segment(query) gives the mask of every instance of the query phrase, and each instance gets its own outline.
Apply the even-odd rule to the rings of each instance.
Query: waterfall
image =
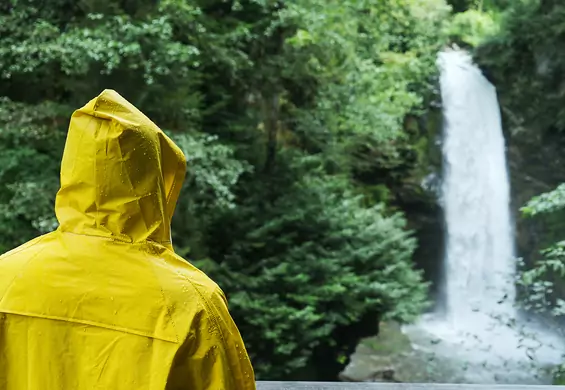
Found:
[[[442,201],[445,213],[447,247],[444,266],[446,315],[454,327],[476,326],[477,312],[493,317],[514,317],[515,277],[515,259],[513,247],[509,181],[505,157],[505,145],[496,90],[473,64],[469,55],[460,51],[449,51],[440,53],[438,61],[441,71],[440,81],[444,116],[444,133],[443,154],[445,163],[442,191]]]
[[[510,189],[500,111],[495,88],[483,75],[466,52],[451,50],[440,53],[438,59],[444,123],[443,153],[444,167],[441,196],[445,217],[446,243],[444,265],[444,290],[445,312],[432,313],[423,317],[419,323],[402,329],[411,340],[414,348],[440,361],[450,376],[439,377],[439,381],[447,382],[536,384],[550,381],[548,376],[540,373],[540,367],[550,366],[560,362],[563,345],[561,340],[551,332],[515,310],[515,261],[512,220],[510,212]]]

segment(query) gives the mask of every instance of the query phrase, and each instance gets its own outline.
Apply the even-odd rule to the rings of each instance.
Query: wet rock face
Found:
[[[339,375],[340,380],[346,382],[388,382],[421,383],[442,383],[525,384],[551,384],[550,374],[543,369],[532,375],[531,367],[497,366],[485,361],[466,360],[464,356],[452,346],[447,344],[443,345],[441,341],[415,328],[404,333],[399,325],[394,323],[381,324],[381,332],[378,336],[365,339],[360,343],[347,366]]]
[[[525,219],[521,217],[520,208],[533,197],[542,193],[552,190],[565,181],[565,157],[563,153],[565,142],[561,135],[539,129],[515,129],[507,122],[507,154],[511,183],[511,207],[515,221],[515,231],[517,255],[524,259],[526,266],[530,267],[538,259],[540,250],[563,238],[562,232],[565,227],[562,218],[556,218],[554,222],[541,218]],[[565,281],[556,280],[555,293],[561,297],[565,297]]]
[[[418,242],[418,246],[413,257],[416,266],[423,271],[425,280],[431,282],[431,296],[433,300],[439,295],[444,247],[444,235],[443,212],[439,201],[441,189],[442,161],[441,143],[442,133],[442,114],[441,107],[430,107],[426,114],[417,118],[407,118],[404,125],[406,133],[411,137],[417,162],[413,170],[403,178],[402,185],[393,188],[395,203],[405,214],[408,221],[408,228],[412,229]]]
[[[395,370],[392,368],[387,368],[383,370],[378,370],[368,376],[363,382],[380,382],[397,383],[401,383],[401,381],[395,379]],[[339,379],[344,382],[359,382],[354,378],[348,377],[346,373],[339,373]]]
[[[445,363],[437,360],[433,354],[413,348],[407,336],[402,333],[400,325],[393,322],[387,322],[380,325],[380,332],[378,336],[364,339],[359,345],[356,351],[352,356],[349,364],[339,376],[341,381],[354,382],[404,382],[411,383],[442,382],[446,383],[453,382],[461,382],[461,378],[457,378]]]

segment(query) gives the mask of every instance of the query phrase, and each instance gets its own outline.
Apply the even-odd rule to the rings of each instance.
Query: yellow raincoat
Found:
[[[0,257],[0,390],[85,390],[102,389],[153,390],[172,389],[247,390],[255,388],[253,370],[239,332],[229,314],[223,292],[208,277],[173,252],[170,237],[170,224],[187,165],[183,153],[163,132],[136,108],[114,91],[107,90],[72,115],[61,170],[61,189],[57,195],[55,209],[60,226],[57,231],[35,239]]]

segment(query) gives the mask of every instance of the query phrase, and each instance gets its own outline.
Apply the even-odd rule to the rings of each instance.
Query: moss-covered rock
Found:
[[[545,364],[541,366],[526,359],[515,357],[501,358],[489,348],[483,348],[489,343],[481,339],[470,339],[463,343],[461,339],[443,340],[435,336],[435,332],[430,333],[432,324],[424,322],[418,324],[402,327],[395,323],[381,323],[379,336],[365,339],[361,342],[347,367],[340,375],[341,381],[370,382],[378,381],[420,383],[526,384],[550,384],[552,380],[550,373],[553,368]],[[556,376],[555,381],[561,380]]]
[[[434,354],[413,348],[409,339],[402,331],[399,324],[391,322],[380,324],[380,332],[378,336],[365,339],[360,343],[349,364],[340,375],[341,381],[366,382],[408,382],[412,383],[447,382],[460,382],[461,378],[456,378],[455,373],[446,362],[438,359]]]
[[[417,266],[424,271],[425,279],[432,282],[431,293],[434,297],[438,294],[441,274],[444,243],[443,218],[443,212],[438,201],[440,193],[440,182],[442,166],[441,140],[442,134],[442,113],[440,107],[430,107],[425,115],[417,117],[408,117],[405,122],[405,131],[410,137],[416,157],[416,163],[410,173],[404,179],[400,187],[394,189],[396,202],[405,213],[408,220],[408,227],[414,230],[418,241],[418,247],[414,255],[414,260]]]

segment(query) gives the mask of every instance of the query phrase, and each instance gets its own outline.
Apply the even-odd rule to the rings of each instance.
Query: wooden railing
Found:
[[[373,382],[369,383],[333,382],[326,383],[324,382],[257,382],[257,390],[565,390],[565,386],[544,386],[522,385],[479,385],[457,384],[422,384],[400,383],[377,383]]]

